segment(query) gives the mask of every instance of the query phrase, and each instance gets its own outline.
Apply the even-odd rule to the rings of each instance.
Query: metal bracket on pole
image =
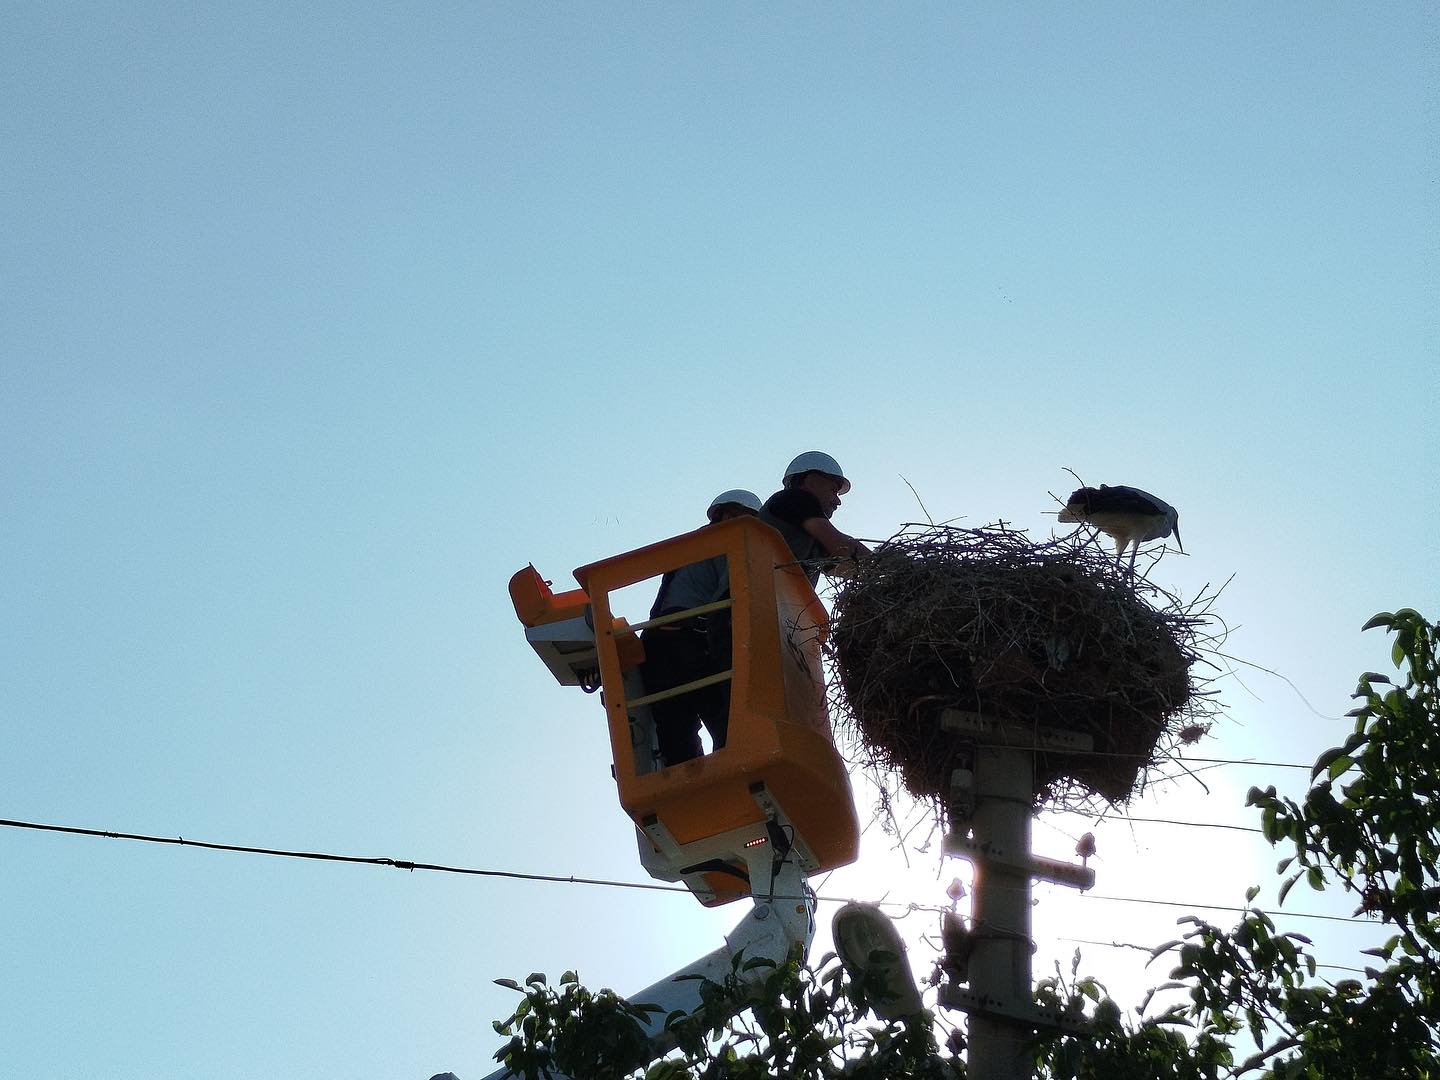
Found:
[[[952,709],[941,710],[939,721],[941,728],[971,737],[975,742],[1019,749],[1046,749],[1060,751],[1082,752],[1093,749],[1093,739],[1089,735],[1063,729],[1021,724],[983,717],[978,714]]]
[[[1007,1002],[990,995],[947,985],[940,987],[938,1001],[943,1006],[972,1013],[979,1013],[1017,1022],[1038,1030],[1051,1030],[1068,1034],[1085,1035],[1090,1033],[1089,1023],[1084,1020],[1052,1010],[1025,1004]]]
[[[1028,873],[1030,877],[1085,890],[1093,888],[1095,881],[1095,871],[1089,867],[1039,856],[1008,852],[999,845],[950,834],[943,839],[943,854],[998,864],[1014,870]]]

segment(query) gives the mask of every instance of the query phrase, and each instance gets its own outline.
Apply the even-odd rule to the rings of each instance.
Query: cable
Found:
[[[1113,941],[1109,942],[1087,939],[1080,939],[1068,937],[1059,937],[1054,940],[1083,944],[1089,944],[1104,947],[1120,949],[1132,949],[1146,952],[1156,956],[1158,947],[1154,947],[1131,943]],[[1365,974],[1364,969],[1332,964],[1321,963],[1317,962],[1315,966],[1322,969],[1330,969]],[[1166,952],[1178,950],[1182,947],[1182,943],[1172,943],[1162,950]]]
[[[1165,900],[1160,899],[1114,896],[1086,892],[1082,894],[1086,899],[1174,907],[1243,913],[1252,910],[1248,907]],[[1379,925],[1370,919],[1277,910],[1265,913],[1274,918],[1296,918],[1347,923],[1361,925]]]
[[[1112,941],[1108,942],[1090,939],[1081,939],[1061,936],[1053,940],[1079,944],[1085,944],[1120,949],[1131,949],[1145,952],[1154,955],[1154,948],[1138,944]],[[1179,948],[1178,944],[1174,945],[1170,949]]]
[[[1247,765],[1259,767],[1312,770],[1313,764],[1292,763],[1251,759],[1230,759],[1205,757],[1178,756],[1155,764],[1165,764],[1184,765],[1192,763],[1212,765]],[[1069,756],[1108,757],[1134,759],[1137,755],[1103,751],[1066,750],[1053,752]],[[1018,749],[1036,749],[1033,747],[1016,746],[1005,748]],[[997,746],[1001,745],[987,742],[985,746]]]
[[[365,857],[229,844],[123,832],[4,819],[0,819],[0,826],[15,828],[199,848],[218,851],[257,854],[269,856],[387,867],[410,871],[430,871],[475,876],[554,883],[579,884],[675,893],[689,893],[691,889],[682,885],[670,885],[487,869],[470,868],[381,857]],[[898,901],[879,901],[881,905],[915,910],[945,910],[939,906],[932,907]],[[854,898],[815,896],[816,901],[840,903],[855,903]],[[804,900],[805,896],[773,896],[774,900]]]
[[[1192,757],[1176,757],[1173,762],[1181,764],[1190,762],[1223,765],[1251,765],[1261,767],[1267,767],[1309,770],[1313,769],[1313,763],[1309,764],[1262,761],[1251,759],[1231,759]]]
[[[4,819],[0,819],[0,826],[200,848],[221,851],[257,854],[280,857],[391,867],[403,870],[425,870],[469,875],[543,881],[609,885],[663,891],[689,891],[681,887],[532,874],[520,872],[468,868],[395,859],[386,857],[364,857],[227,844],[187,839],[180,837],[165,837]]]
[[[1154,762],[1149,768],[1165,764],[1182,765],[1193,763],[1212,765],[1247,765],[1259,767],[1312,770],[1314,764],[1294,763],[1248,759],[1234,759],[1203,757],[1178,756]],[[1111,751],[1067,749],[1049,749],[1050,753],[1070,757],[1089,757],[1120,758],[1134,760],[1141,755]],[[1025,750],[1046,754],[1047,749],[1030,744],[1006,744],[987,740],[982,744],[987,748]]]
[[[1109,816],[1105,814],[1092,814],[1086,811],[1061,808],[1056,808],[1047,812],[1084,816],[1094,818],[1097,825],[1102,824],[1107,820],[1130,822],[1165,824],[1190,827],[1229,830],[1263,834],[1260,828],[1229,824],[1186,821],[1181,820],[1132,816],[1127,814],[1117,814]]]
[[[410,871],[422,870],[473,876],[555,883],[579,884],[673,893],[690,893],[686,886],[621,881],[617,880],[462,867],[381,857],[366,857],[227,844],[196,840],[4,819],[0,819],[0,826],[40,831],[128,840],[221,851],[364,865],[381,866]],[[1145,898],[1114,896],[1085,892],[1083,897],[1094,900],[1243,913],[1251,909],[1245,907]],[[1373,925],[1374,920],[1301,912],[1273,911],[1271,916]],[[949,909],[940,905],[927,905],[911,902],[880,900],[877,905],[906,909],[906,914],[917,911],[942,912]],[[852,897],[815,896],[818,902],[855,903]],[[805,896],[775,896],[776,900],[804,900]]]

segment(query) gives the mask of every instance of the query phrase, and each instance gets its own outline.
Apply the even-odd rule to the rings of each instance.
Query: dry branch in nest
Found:
[[[1212,704],[1192,670],[1208,622],[1205,599],[1186,606],[1125,569],[1087,532],[1035,544],[1021,531],[998,525],[979,529],[911,525],[859,562],[834,595],[829,649],[838,679],[832,680],[832,715],[862,746],[862,762],[881,783],[895,773],[908,793],[943,817],[953,769],[969,766],[973,743],[938,724],[941,709],[954,708],[1012,724],[1059,728],[1092,736],[1093,752],[1036,752],[1036,805],[1091,806],[1098,798],[1122,804],[1141,788],[1146,771],[1204,732]]]

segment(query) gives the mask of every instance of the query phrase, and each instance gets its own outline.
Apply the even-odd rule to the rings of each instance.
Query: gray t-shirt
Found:
[[[651,613],[652,618],[668,612],[688,609],[724,599],[729,595],[728,561],[724,555],[685,566],[664,576]]]

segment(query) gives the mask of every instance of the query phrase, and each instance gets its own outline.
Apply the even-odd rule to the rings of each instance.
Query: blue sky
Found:
[[[1188,553],[1157,573],[1185,596],[1235,576],[1217,609],[1234,629],[1226,651],[1287,676],[1305,696],[1255,670],[1225,684],[1228,713],[1200,754],[1304,762],[1340,738],[1355,674],[1386,665],[1387,645],[1357,628],[1376,609],[1437,604],[1436,18],[1424,5],[800,5],[15,5],[0,14],[0,642],[0,817],[125,831],[576,876],[643,880],[613,788],[599,708],[554,684],[526,647],[504,591],[509,574],[531,560],[548,576],[698,525],[710,496],[734,485],[768,493],[795,452],[826,448],[855,480],[836,524],[871,538],[921,516],[907,479],[936,518],[1012,521],[1043,535],[1071,477],[1150,488],[1180,508]],[[740,912],[705,912],[686,897],[293,862],[0,829],[4,1047],[16,1075],[481,1077],[512,997],[489,980],[577,966],[588,982],[636,989],[712,948]],[[1242,834],[1110,824],[1100,834],[1098,892],[1230,904],[1275,858]],[[1036,934],[1153,943],[1173,937],[1175,911],[1040,892]],[[1239,804],[1249,783],[1299,784],[1299,775],[1237,767],[1157,789],[1138,813],[1250,824]],[[937,903],[953,871],[922,855],[908,873],[868,834],[860,863],[828,882],[827,893]],[[1121,989],[1164,981],[1131,950],[1086,947],[1086,966]],[[1081,821],[1036,827],[1036,848],[1064,856]],[[1356,930],[1316,935],[1334,964],[1354,963]],[[1036,969],[1075,946],[1045,941]]]

